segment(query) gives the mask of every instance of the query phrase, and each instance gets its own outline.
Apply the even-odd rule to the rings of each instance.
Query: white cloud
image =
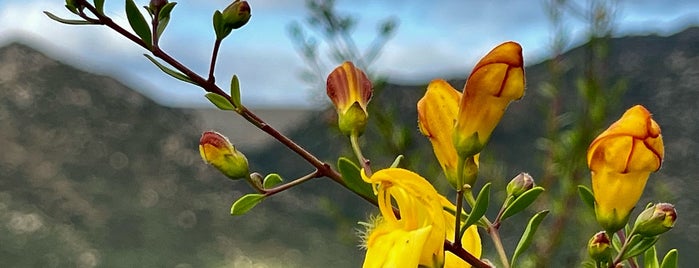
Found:
[[[549,27],[541,2],[521,1],[497,1],[493,2],[452,0],[436,2],[412,1],[398,1],[340,0],[338,5],[342,13],[358,16],[359,22],[356,34],[358,46],[363,47],[375,36],[376,25],[381,19],[392,16],[398,18],[400,22],[397,34],[389,43],[374,69],[389,75],[392,79],[400,82],[423,83],[437,77],[453,78],[464,77],[479,58],[497,44],[509,40],[519,41],[525,49],[525,62],[533,63],[545,57]],[[48,10],[58,15],[70,18],[72,14],[65,10],[62,1],[29,0],[25,1],[0,1],[0,43],[10,42],[7,38],[24,38],[58,59],[94,72],[113,75],[164,104],[185,105],[193,100],[200,104],[205,102],[202,91],[191,85],[176,81],[163,74],[142,56],[144,50],[102,26],[69,26],[50,21],[41,11]],[[257,104],[282,105],[289,103],[308,103],[308,86],[299,79],[298,74],[303,65],[287,35],[286,28],[291,21],[305,21],[304,0],[251,0],[253,18],[250,23],[224,41],[216,75],[222,88],[227,89],[231,74],[238,73],[244,88],[243,97],[251,103]],[[213,38],[211,16],[216,9],[222,10],[229,2],[217,0],[180,1],[173,12],[173,19],[162,40],[164,49],[202,75],[206,75]],[[630,3],[622,2],[618,28],[622,33],[637,32],[649,29],[650,25],[661,31],[676,31],[692,23],[699,23],[695,18],[699,11],[699,4],[692,1],[674,1],[672,5],[646,0]],[[107,14],[127,29],[128,25],[123,14],[123,2],[106,1]],[[569,20],[567,24],[573,40],[581,40],[583,26],[579,21]]]

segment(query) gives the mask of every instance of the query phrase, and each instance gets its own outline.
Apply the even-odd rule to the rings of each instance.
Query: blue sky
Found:
[[[434,78],[464,78],[477,60],[494,46],[504,41],[513,40],[523,44],[526,64],[535,63],[547,57],[551,28],[546,16],[543,0],[525,1],[480,1],[470,0],[418,1],[403,1],[337,0],[338,7],[342,12],[358,16],[360,22],[355,35],[360,46],[367,44],[375,32],[376,23],[389,16],[397,18],[400,24],[398,30],[375,65],[375,70],[389,77],[390,81],[403,84],[425,83]],[[32,0],[0,0],[0,45],[17,40],[33,45],[53,57],[86,70],[112,76],[164,105],[177,106],[206,106],[202,90],[191,85],[174,80],[163,74],[141,55],[146,52],[106,28],[97,26],[72,26],[55,23],[44,16],[42,11],[47,10],[64,17],[70,17],[70,13],[63,8],[64,1]],[[221,87],[227,89],[231,74],[237,74],[241,81],[243,100],[246,105],[259,107],[270,106],[319,107],[328,103],[313,97],[324,93],[318,90],[312,91],[298,76],[304,64],[295,51],[287,33],[287,28],[291,22],[305,20],[304,0],[249,0],[253,16],[249,24],[235,32],[224,41],[216,74]],[[215,0],[179,1],[161,44],[165,50],[199,73],[207,72],[213,37],[211,26],[211,16],[214,10],[225,8],[229,1]],[[628,0],[618,2],[617,26],[616,35],[657,33],[663,35],[672,34],[691,25],[699,25],[699,2],[690,0],[664,1]],[[577,46],[584,35],[584,26],[580,20],[567,17],[565,24],[572,39],[571,46]],[[107,0],[106,13],[128,28],[123,9],[123,1]],[[137,1],[142,6],[149,1]],[[573,1],[582,5],[584,1]]]

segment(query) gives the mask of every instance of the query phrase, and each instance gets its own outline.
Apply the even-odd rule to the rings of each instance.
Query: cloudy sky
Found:
[[[342,13],[356,15],[360,20],[355,36],[360,46],[368,44],[374,35],[377,23],[390,16],[399,19],[399,29],[375,65],[375,69],[397,83],[424,83],[436,77],[454,78],[465,77],[473,64],[493,47],[503,41],[514,40],[523,45],[526,63],[535,63],[547,57],[551,29],[544,6],[545,0],[495,1],[460,0],[426,1],[406,1],[336,0]],[[72,14],[64,9],[64,0],[0,0],[0,46],[16,40],[28,43],[55,58],[93,72],[110,75],[162,104],[174,106],[200,106],[206,104],[201,89],[172,79],[162,73],[141,55],[146,52],[104,27],[63,25],[50,20],[41,12],[45,10],[69,19]],[[317,107],[325,104],[313,100],[319,93],[310,92],[307,85],[298,76],[304,64],[295,51],[287,31],[290,22],[305,20],[304,0],[249,0],[253,16],[249,24],[235,32],[224,41],[216,74],[222,88],[227,88],[230,76],[235,73],[240,77],[244,104],[252,106],[280,106]],[[173,17],[161,43],[162,48],[202,75],[207,71],[213,39],[211,16],[216,9],[222,10],[229,2],[222,0],[180,0],[173,12]],[[657,33],[663,35],[672,34],[691,25],[699,25],[699,2],[691,0],[663,1],[639,0],[619,1],[618,7],[616,35]],[[584,25],[581,20],[570,16],[564,22],[572,40],[571,46],[578,45],[584,34]],[[106,13],[127,28],[122,1],[107,0]],[[138,5],[145,5],[149,1],[137,0]],[[584,1],[573,1],[584,6]]]

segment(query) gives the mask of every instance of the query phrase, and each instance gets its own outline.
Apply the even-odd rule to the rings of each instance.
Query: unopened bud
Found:
[[[168,4],[168,0],[151,0],[149,4],[149,8],[154,12],[155,10],[159,10],[167,4]]]
[[[658,203],[646,209],[640,213],[635,222],[634,227],[635,232],[641,235],[649,237],[655,236],[663,233],[673,228],[677,217],[676,211],[673,205],[668,203]]]
[[[533,178],[527,173],[521,172],[509,182],[506,189],[508,196],[512,196],[516,198],[517,197],[530,189],[532,189],[535,185]]]
[[[237,29],[243,26],[250,20],[251,14],[251,10],[249,4],[245,1],[236,0],[223,10],[222,15],[225,26],[233,29]]]
[[[215,167],[230,179],[240,179],[249,176],[249,171],[248,162],[245,156],[241,152],[237,151],[226,137],[214,131],[208,131],[203,133],[199,144],[199,148],[202,159],[207,163]]]
[[[611,241],[605,231],[600,231],[593,236],[588,243],[588,252],[591,258],[598,262],[608,262],[611,258],[612,250],[611,245]]]

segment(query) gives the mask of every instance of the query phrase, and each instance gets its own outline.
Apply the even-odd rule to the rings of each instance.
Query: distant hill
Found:
[[[273,267],[358,267],[363,259],[353,230],[375,209],[327,180],[321,179],[269,199],[245,216],[231,217],[228,212],[232,201],[250,190],[241,182],[231,182],[200,162],[196,148],[201,130],[229,126],[222,130],[237,143],[253,142],[262,146],[245,148],[253,170],[263,173],[278,172],[288,180],[312,171],[299,157],[267,138],[249,140],[250,127],[236,125],[235,114],[162,107],[107,77],[94,75],[57,62],[22,44],[12,44],[0,49],[0,171],[0,265],[14,267],[63,267],[67,266],[140,267],[200,267],[223,266],[246,267],[254,265]],[[699,28],[691,28],[670,37],[646,36],[618,38],[611,41],[609,79],[624,78],[629,88],[615,111],[609,111],[611,121],[633,104],[640,103],[649,108],[663,129],[666,146],[666,159],[662,171],[652,176],[650,185],[661,183],[666,192],[664,200],[678,205],[679,221],[668,237],[678,242],[682,267],[699,261],[696,250],[699,246],[699,212],[693,206],[699,203],[699,186],[693,182],[697,174],[699,95]],[[536,177],[539,173],[541,154],[534,143],[543,133],[540,110],[544,103],[536,91],[547,78],[546,61],[526,68],[528,87],[525,99],[511,105],[483,155],[504,162],[502,176],[510,177],[520,171],[529,171]],[[410,164],[426,174],[437,174],[429,143],[417,130],[415,104],[425,91],[425,85],[408,86],[389,84],[372,102],[371,110],[387,107],[399,112],[391,116],[396,123],[406,126],[405,132],[388,133],[401,139],[408,145],[402,153],[412,159]],[[350,155],[344,139],[333,127],[334,110],[299,112],[272,122],[319,157],[334,164],[338,155]],[[569,109],[576,109],[574,78],[567,77],[565,103]],[[572,63],[584,56],[581,48],[575,48],[562,57]],[[372,158],[375,167],[386,166],[392,161],[391,157]],[[368,141],[377,140],[380,134],[372,131],[363,138]],[[656,201],[651,188],[643,200]],[[579,71],[580,66],[569,66],[568,76]],[[462,79],[450,82],[457,88],[464,86]],[[269,120],[277,115],[273,111],[263,117]],[[370,144],[366,149],[370,157],[373,149]]]
[[[163,107],[108,77],[91,74],[57,62],[23,44],[11,44],[0,49],[0,231],[0,266],[7,267],[247,267],[251,265],[273,267],[321,267],[327,265],[355,268],[362,259],[355,240],[337,238],[354,236],[354,225],[337,229],[331,203],[299,191],[281,194],[257,207],[254,212],[242,217],[231,217],[229,211],[231,203],[249,190],[243,181],[230,181],[201,161],[197,151],[198,141],[203,129],[216,126],[201,121],[197,112]]]

